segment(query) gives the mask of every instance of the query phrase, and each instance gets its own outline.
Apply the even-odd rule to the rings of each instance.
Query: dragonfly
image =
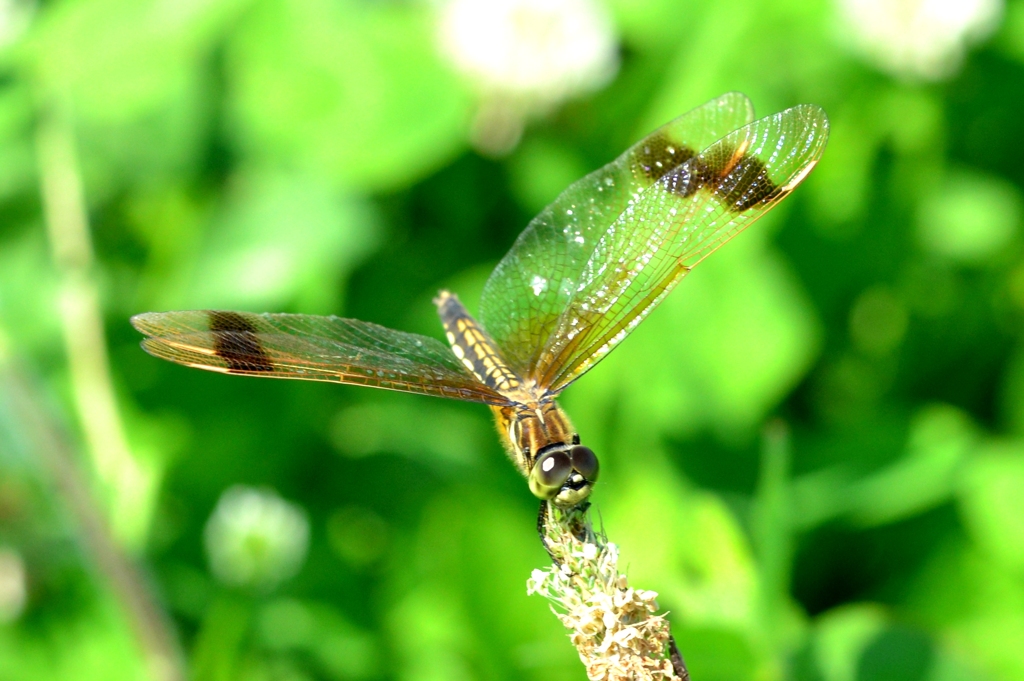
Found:
[[[545,509],[548,502],[567,510],[585,504],[599,476],[597,455],[583,443],[556,398],[621,343],[664,298],[701,261],[788,196],[811,172],[824,151],[830,127],[822,108],[805,103],[755,121],[752,104],[742,93],[727,93],[692,110],[649,134],[608,164],[571,185],[531,221],[486,281],[476,320],[453,292],[442,290],[434,300],[448,342],[355,319],[324,316],[201,310],[143,313],[132,318],[133,326],[145,336],[141,346],[153,356],[192,367],[229,374],[344,383],[481,403],[490,406],[507,453]]]

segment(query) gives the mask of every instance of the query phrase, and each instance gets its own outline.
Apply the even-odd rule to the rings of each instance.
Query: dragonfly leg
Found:
[[[585,542],[595,543],[596,540],[585,515],[590,506],[590,502],[583,502],[569,511],[561,510],[557,511],[558,515],[555,521],[561,523],[565,523],[564,527],[559,527],[559,532],[568,531],[579,542]],[[554,564],[559,565],[563,562],[554,554],[547,538],[548,523],[552,521],[552,510],[549,506],[550,501],[541,501],[537,522],[537,531],[542,543]]]
[[[669,648],[670,658],[675,676],[681,681],[690,681],[690,675],[673,636],[669,636]]]
[[[537,530],[542,542],[545,538],[548,513],[547,501],[543,499],[540,503],[537,520]]]
[[[547,525],[549,518],[548,500],[541,500],[539,508],[537,522],[537,531],[543,546],[554,564],[561,564],[552,551],[547,540]]]

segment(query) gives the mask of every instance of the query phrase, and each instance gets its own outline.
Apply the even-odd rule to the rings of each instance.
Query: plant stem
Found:
[[[137,642],[152,681],[184,681],[186,676],[177,642],[163,612],[153,599],[141,572],[111,534],[104,515],[99,511],[79,468],[78,459],[63,430],[47,412],[42,398],[29,379],[18,370],[6,353],[4,340],[0,332],[0,397],[6,397],[16,421],[23,428],[31,447],[64,503],[79,526],[79,535],[87,555],[91,557],[97,571],[104,579],[124,613]]]
[[[132,547],[140,547],[145,538],[155,475],[143,468],[130,450],[118,408],[111,378],[98,289],[94,274],[94,259],[82,186],[70,125],[57,106],[41,114],[37,129],[36,142],[44,218],[53,259],[59,277],[58,304],[75,406],[92,470],[102,487],[109,504],[107,509],[113,530],[119,540]]]

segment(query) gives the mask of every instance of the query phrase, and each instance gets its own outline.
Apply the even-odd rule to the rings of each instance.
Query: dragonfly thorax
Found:
[[[499,432],[513,461],[528,480],[531,491],[539,498],[550,501],[559,507],[568,508],[579,504],[589,496],[597,477],[598,467],[596,456],[589,448],[582,446],[566,415],[548,394],[546,386],[538,385],[535,379],[523,377],[510,367],[499,347],[484,329],[469,313],[454,294],[442,290],[435,301],[453,353],[465,369],[484,386],[499,393],[508,403],[503,406],[493,406]]]
[[[590,495],[600,469],[594,452],[581,444],[564,411],[553,400],[529,406],[493,407],[497,423],[512,459],[528,479],[531,492],[540,499],[552,501],[557,507],[568,508],[583,502]]]

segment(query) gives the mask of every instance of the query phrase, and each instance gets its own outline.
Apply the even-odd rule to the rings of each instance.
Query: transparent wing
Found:
[[[531,222],[493,272],[484,287],[480,310],[481,322],[500,348],[512,369],[524,377],[541,363],[541,354],[553,341],[564,312],[577,292],[598,242],[629,204],[658,180],[722,137],[753,120],[753,109],[748,99],[740,93],[729,93],[689,112],[657,130],[622,154],[619,158],[573,184]]]
[[[673,171],[661,177],[654,185],[633,199],[597,240],[540,352],[525,373],[555,394],[584,373],[627,336],[680,280],[705,257],[775,206],[807,176],[823,153],[828,134],[828,120],[818,106],[801,105],[757,121],[731,133]]]
[[[344,383],[500,405],[509,405],[509,400],[477,381],[442,342],[425,336],[397,331],[363,321],[333,317],[287,314],[262,314],[216,311],[177,311],[141,314],[132,318],[132,324],[147,337],[141,345],[151,355],[191,367],[236,374]]]

